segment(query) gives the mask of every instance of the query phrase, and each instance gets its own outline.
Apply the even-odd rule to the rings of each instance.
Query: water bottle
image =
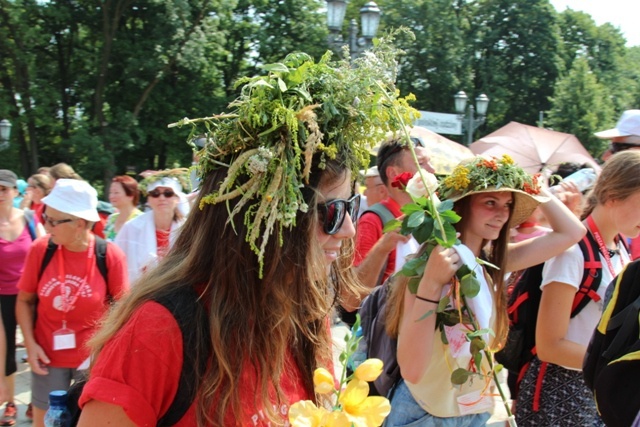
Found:
[[[61,390],[56,390],[49,393],[49,408],[45,414],[44,421],[45,427],[70,427],[71,415],[67,408],[67,391]]]
[[[561,182],[574,183],[581,193],[583,192],[591,187],[595,182],[597,178],[597,175],[594,169],[590,168],[586,168],[578,170],[565,178]],[[562,190],[561,185],[559,184],[553,186],[549,188],[549,191],[555,194],[556,193]]]

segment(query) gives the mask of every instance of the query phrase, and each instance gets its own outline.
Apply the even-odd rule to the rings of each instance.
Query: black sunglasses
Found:
[[[328,202],[317,205],[318,209],[322,216],[323,226],[324,232],[329,235],[334,235],[339,231],[343,224],[347,213],[349,214],[353,222],[355,223],[360,205],[360,194],[356,194],[348,200],[342,199],[335,199]]]
[[[160,197],[160,195],[162,195],[166,198],[170,198],[175,196],[177,194],[171,190],[168,190],[160,191],[156,189],[155,190],[149,191],[148,194],[149,197],[156,198]]]
[[[50,219],[46,213],[42,213],[42,219],[47,223],[53,228],[54,228],[58,225],[71,222],[75,220],[73,219],[68,219],[54,220]]]

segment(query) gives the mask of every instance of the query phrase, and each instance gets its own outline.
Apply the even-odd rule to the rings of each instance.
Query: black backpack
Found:
[[[538,313],[542,292],[540,288],[544,263],[525,269],[515,280],[515,283],[509,292],[508,310],[509,322],[509,331],[504,348],[495,354],[495,359],[517,377],[515,394],[517,394],[517,388],[525,374],[531,361],[537,355],[535,342],[536,326]],[[601,299],[597,293],[602,277],[601,273],[602,267],[597,243],[590,232],[579,243],[584,259],[584,271],[580,287],[574,298],[571,314],[572,319],[592,300],[597,302]],[[537,385],[536,394],[540,392]],[[540,379],[537,384],[542,384]]]
[[[106,284],[108,285],[108,271],[106,263],[107,245],[107,241],[95,235],[95,247],[94,249],[95,253],[96,265]],[[58,247],[50,238],[49,240],[38,275],[38,281],[39,281],[50,262],[53,258]]]
[[[588,347],[583,366],[583,373],[586,385],[593,391],[598,411],[606,425],[612,427],[631,426],[640,412],[640,261],[637,260],[627,265],[611,285],[614,289],[612,296],[605,309]]]
[[[384,284],[377,287],[362,302],[359,312],[361,318],[362,338],[359,343],[357,351],[365,353],[367,358],[377,358],[383,361],[384,369],[381,375],[371,384],[370,395],[388,396],[390,390],[401,378],[400,368],[397,362],[397,340],[389,336],[386,331],[386,314],[387,300],[391,279],[388,279]]]
[[[200,381],[206,370],[208,359],[211,353],[211,347],[207,315],[204,307],[199,301],[199,296],[192,287],[182,287],[175,291],[154,299],[169,310],[175,318],[180,329],[183,341],[183,362],[178,387],[173,401],[165,414],[158,420],[157,427],[164,427],[173,426],[181,420],[188,410],[195,399],[199,387]],[[87,380],[86,376],[76,382],[69,388],[67,405],[72,417],[70,427],[77,426],[81,413],[78,403]],[[199,336],[194,325],[196,323],[204,326]]]

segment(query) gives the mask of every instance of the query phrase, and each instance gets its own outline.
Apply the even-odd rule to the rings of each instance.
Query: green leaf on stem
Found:
[[[472,298],[478,295],[480,291],[480,282],[477,278],[474,272],[472,272],[464,276],[460,279],[460,290],[462,294],[467,297]]]
[[[459,222],[461,218],[458,214],[451,210],[443,212],[441,212],[440,215],[443,220],[449,223],[453,224]]]
[[[424,210],[421,206],[415,203],[411,203],[401,207],[400,211],[406,215],[409,215],[413,213],[418,211],[423,212]]]
[[[492,329],[488,328],[485,328],[470,332],[466,334],[467,338],[471,340],[472,339],[478,337],[482,337],[482,335],[487,334],[494,336],[495,335]]]
[[[420,210],[420,211],[413,212],[412,214],[405,218],[404,222],[403,223],[403,228],[407,227],[413,229],[419,226],[423,223],[425,218],[425,214],[424,211]]]
[[[425,217],[423,223],[418,227],[411,232],[413,236],[419,244],[423,244],[426,241],[432,237],[434,226],[434,222],[433,218],[429,217]]]
[[[469,378],[470,374],[470,372],[463,368],[459,368],[455,370],[454,370],[451,375],[451,380],[452,384],[457,385],[461,385],[467,382]]]
[[[396,219],[392,219],[394,220],[391,220],[386,223],[385,224],[383,228],[383,233],[387,233],[391,231],[394,231],[401,227],[402,223],[402,220]]]
[[[486,346],[485,342],[479,337],[476,337],[471,340],[470,345],[470,353],[474,355],[480,353]]]
[[[482,358],[483,358],[482,353],[478,353],[473,356],[475,365],[477,369],[478,372],[481,372],[481,368]]]
[[[454,202],[450,200],[444,200],[438,205],[437,210],[439,213],[443,213],[447,211],[449,211],[453,209]]]
[[[410,292],[410,293],[415,295],[417,292],[421,278],[422,277],[411,277],[409,280],[407,285]]]
[[[441,313],[445,311],[450,302],[450,298],[449,295],[446,295],[440,299],[437,310],[438,313]]]
[[[420,321],[425,319],[434,314],[436,312],[433,310],[429,310],[423,315],[419,317],[417,321]]]
[[[448,339],[447,339],[445,330],[444,325],[442,322],[439,326],[441,337],[441,339],[444,345],[448,345],[449,344]]]

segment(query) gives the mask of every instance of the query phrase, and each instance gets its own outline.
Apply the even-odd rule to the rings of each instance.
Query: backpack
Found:
[[[106,262],[107,245],[107,241],[95,235],[95,253],[96,265],[106,284],[108,284],[108,274]],[[41,266],[38,275],[38,281],[39,281],[48,265],[53,258],[58,247],[50,238],[49,240]]]
[[[208,359],[211,353],[211,347],[207,316],[204,306],[199,301],[199,296],[192,287],[182,287],[177,290],[154,299],[157,302],[169,310],[175,318],[180,329],[183,341],[183,360],[178,387],[174,398],[166,413],[158,420],[157,427],[163,427],[173,426],[181,420],[189,409],[196,397],[200,382],[206,370]],[[86,376],[73,383],[68,392],[67,406],[71,414],[71,422],[69,427],[75,427],[79,420],[81,413],[78,403],[88,378]],[[197,329],[192,326],[196,323],[202,325],[201,333],[198,337]]]
[[[537,355],[535,342],[536,326],[538,313],[542,292],[540,288],[544,263],[523,270],[521,275],[515,279],[515,284],[510,291],[507,308],[509,320],[509,329],[504,348],[495,354],[496,361],[501,364],[511,372],[517,375],[515,395],[517,388],[525,374],[531,361]],[[590,232],[578,243],[584,257],[584,271],[579,289],[574,298],[571,314],[571,318],[575,317],[591,300],[598,302],[601,298],[597,293],[602,279],[602,264],[599,253],[599,246]],[[534,400],[534,411],[538,411],[542,380],[540,377],[537,383]],[[544,375],[544,368],[541,368],[541,375]]]
[[[370,383],[371,388],[370,395],[388,396],[391,389],[401,379],[400,368],[397,361],[397,340],[390,337],[386,331],[386,310],[388,293],[390,289],[391,280],[387,280],[384,284],[375,288],[363,301],[359,310],[361,321],[361,328],[362,338],[359,342],[356,352],[366,355],[363,359],[368,358],[377,358],[383,361],[384,367],[382,374],[372,383]]]
[[[586,384],[593,392],[599,414],[608,427],[631,426],[640,412],[640,260],[628,264],[611,285],[614,289],[611,300],[607,304],[600,321],[591,339],[583,364],[583,373]]]

